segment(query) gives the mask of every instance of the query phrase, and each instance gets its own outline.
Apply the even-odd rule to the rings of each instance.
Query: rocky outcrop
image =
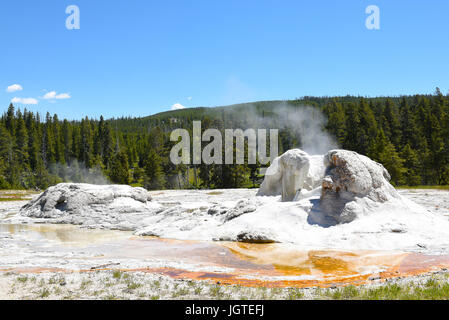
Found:
[[[388,172],[383,165],[372,160],[367,157],[352,151],[342,150],[331,150],[325,155],[326,171],[326,175],[323,181],[323,196],[331,190],[338,193],[341,197],[348,193],[357,197],[367,197],[374,201],[385,202],[393,197],[398,199],[398,194],[394,188],[389,182],[391,178]]]
[[[389,182],[390,176],[387,170],[380,164],[366,157],[355,152],[344,150],[331,150],[325,156],[325,162],[327,167],[325,176],[322,183],[322,187],[319,208],[323,215],[328,219],[332,219],[337,223],[347,223],[352,221],[367,207],[371,204],[382,203],[395,199],[400,199],[399,194]]]
[[[264,180],[257,195],[262,196],[269,196],[282,195],[282,201],[292,201],[300,190],[311,190],[321,185],[324,174],[325,168],[323,156],[312,156],[299,149],[293,149],[276,158],[267,170]]]

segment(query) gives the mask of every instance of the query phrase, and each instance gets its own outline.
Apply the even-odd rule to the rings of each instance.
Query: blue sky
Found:
[[[308,1],[222,0],[157,1],[143,0],[72,0],[2,1],[0,5],[0,102],[5,110],[11,100],[18,101],[15,106],[44,113],[48,111],[70,119],[79,119],[84,116],[94,117],[143,116],[169,110],[176,103],[186,107],[223,105],[260,100],[292,99],[306,95],[364,95],[369,96],[432,93],[437,85],[446,94],[449,89],[449,0],[412,1],[408,0],[356,0],[346,1],[324,0]],[[380,9],[380,30],[368,30],[365,26],[367,5],[377,5]],[[73,4],[80,8],[80,30],[67,30],[65,8]],[[22,90],[8,92],[7,87],[19,84]]]

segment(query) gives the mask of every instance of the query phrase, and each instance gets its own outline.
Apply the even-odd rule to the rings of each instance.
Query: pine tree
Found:
[[[13,151],[13,147],[11,141],[11,137],[9,131],[5,128],[1,122],[0,125],[0,188],[5,189],[9,189],[11,186],[9,182],[8,163],[12,163]]]
[[[164,189],[166,182],[165,177],[162,166],[162,161],[160,157],[153,148],[149,152],[149,153],[145,162],[145,166],[144,168],[145,172],[144,183],[144,187],[150,190],[157,190]]]
[[[346,122],[344,109],[340,103],[333,101],[328,114],[328,119],[327,128],[331,134],[335,136],[339,145],[344,145],[346,138]]]
[[[399,155],[394,146],[386,137],[382,129],[380,129],[374,145],[372,149],[372,152],[374,156],[373,159],[382,164],[387,170],[390,174],[392,183],[396,184],[400,184],[404,182],[403,177],[406,171],[403,165],[404,161]]]
[[[419,147],[417,135],[419,134],[415,118],[410,107],[404,97],[401,102],[400,111],[400,120],[401,134],[402,132],[401,139],[401,144],[403,145],[410,144],[410,148],[411,147],[415,149]]]
[[[365,155],[369,155],[369,151],[370,147],[376,139],[378,133],[377,122],[375,118],[374,113],[368,104],[365,99],[361,99],[359,107],[359,112],[360,126],[358,129],[358,133],[357,137],[359,148],[358,148],[360,153]]]
[[[26,121],[26,126],[28,134],[28,147],[29,165],[32,172],[35,172],[40,156],[40,148],[39,144],[40,140],[39,133],[39,124],[34,116],[31,112],[27,114]]]
[[[401,136],[400,123],[398,111],[397,107],[391,99],[387,99],[385,103],[384,113],[383,115],[385,120],[384,125],[384,131],[388,139],[392,142],[395,147],[400,147]]]
[[[111,161],[111,166],[109,170],[109,177],[112,182],[118,184],[128,184],[130,179],[129,169],[127,156],[126,153],[122,152],[117,152],[113,157]]]
[[[11,103],[8,108],[6,116],[5,124],[6,128],[11,136],[14,136],[15,128],[15,109],[12,103]]]
[[[67,163],[70,163],[70,161],[73,156],[71,151],[72,149],[72,142],[73,144],[72,137],[72,131],[71,126],[67,119],[64,119],[62,126],[61,133],[61,142],[63,150],[64,158]]]
[[[400,154],[401,158],[404,159],[404,169],[405,167],[404,176],[404,183],[409,186],[415,186],[421,184],[421,179],[419,175],[420,169],[420,163],[418,153],[411,148],[410,144],[406,144],[402,150]]]
[[[65,159],[65,154],[63,144],[63,137],[61,133],[60,123],[57,115],[55,114],[53,117],[53,122],[52,120],[53,129],[52,127],[53,132],[52,133],[54,137],[54,141],[55,159],[57,163],[65,164],[66,160]]]
[[[347,105],[346,112],[345,111],[346,125],[347,130],[346,133],[345,141],[343,145],[344,148],[358,152],[360,151],[360,146],[358,142],[360,137],[358,137],[360,125],[360,120],[358,106],[352,103]]]
[[[16,127],[15,134],[14,155],[15,155],[14,159],[21,168],[24,169],[28,166],[28,135],[25,122],[23,118],[22,114],[19,109],[17,113]]]
[[[113,133],[109,123],[107,122],[106,122],[104,127],[104,131],[102,133],[102,156],[103,162],[106,167],[108,166],[113,152]]]
[[[91,168],[93,163],[93,147],[92,132],[90,122],[87,117],[81,121],[80,140],[80,145],[79,154],[78,158],[82,161],[87,168]]]
[[[42,141],[42,157],[44,164],[45,167],[56,162],[56,160],[54,148],[54,139],[52,127],[52,121],[49,113],[47,113],[46,117],[46,121],[44,127]]]

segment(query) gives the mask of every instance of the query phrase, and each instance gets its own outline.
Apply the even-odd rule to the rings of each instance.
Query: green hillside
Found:
[[[443,95],[438,88],[434,95],[423,95],[367,98],[350,96],[338,97],[308,97],[287,101],[266,101],[211,108],[200,107],[165,112],[141,118],[95,119],[85,118],[79,121],[60,120],[57,115],[47,114],[44,119],[38,114],[10,106],[0,119],[0,189],[43,188],[62,181],[101,183],[109,182],[141,185],[151,189],[178,188],[224,188],[257,187],[261,179],[258,173],[259,165],[173,165],[168,157],[174,143],[169,140],[171,130],[183,127],[191,132],[193,120],[202,120],[202,129],[215,128],[223,132],[227,128],[279,129],[279,153],[295,147],[316,147],[321,150],[331,144],[343,148],[356,151],[384,164],[391,174],[393,183],[397,185],[449,185],[449,95]]]

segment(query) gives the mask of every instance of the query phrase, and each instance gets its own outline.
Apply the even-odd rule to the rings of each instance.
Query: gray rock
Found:
[[[407,231],[403,229],[397,228],[393,228],[395,229],[391,229],[390,232],[393,233],[406,233]]]
[[[357,214],[364,211],[362,210],[368,202],[383,203],[389,200],[400,198],[399,194],[389,182],[390,176],[387,170],[380,164],[366,157],[355,152],[344,150],[331,150],[325,156],[326,170],[326,174],[322,182],[322,193],[320,198],[319,209],[322,215],[321,219],[333,220],[336,224],[350,222],[357,218]]]
[[[228,209],[227,209],[223,207],[216,206],[212,207],[207,210],[207,214],[212,215],[223,215],[227,213]]]
[[[258,243],[262,244],[271,243],[275,243],[276,241],[269,235],[266,232],[262,231],[243,231],[238,234],[236,239],[238,242],[253,243]]]
[[[256,211],[257,207],[257,204],[253,201],[247,199],[243,199],[238,202],[235,207],[226,212],[225,222],[229,221],[238,217],[244,214]]]
[[[136,235],[140,236],[144,236],[159,237],[159,234],[151,230],[144,230],[146,231],[137,232]]]

